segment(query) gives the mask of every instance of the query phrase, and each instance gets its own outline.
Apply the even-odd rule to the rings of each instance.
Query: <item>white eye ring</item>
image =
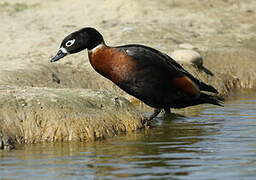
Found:
[[[75,40],[75,39],[71,40],[70,40],[66,42],[65,46],[68,47],[72,46],[74,44]]]

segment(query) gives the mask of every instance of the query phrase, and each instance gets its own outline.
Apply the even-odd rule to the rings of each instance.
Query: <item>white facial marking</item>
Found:
[[[102,47],[106,45],[102,43],[98,45],[97,46],[90,50],[89,51],[89,52],[93,52],[91,53],[95,52]]]
[[[69,47],[73,45],[75,41],[75,39],[74,39],[67,41],[65,44],[66,47]]]
[[[59,50],[66,54],[69,54],[67,50],[63,47],[62,46]]]

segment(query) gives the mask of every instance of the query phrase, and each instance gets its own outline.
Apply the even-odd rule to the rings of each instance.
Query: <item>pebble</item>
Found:
[[[179,48],[182,49],[188,49],[192,50],[196,48],[192,45],[188,43],[181,43],[183,44],[179,44]]]
[[[178,62],[190,64],[197,65],[195,66],[202,67],[203,65],[203,59],[201,55],[197,52],[193,50],[185,49],[180,49],[178,50],[174,50],[176,51],[172,52],[170,56],[175,60]]]
[[[125,27],[121,30],[124,32],[130,32],[134,30],[134,27],[128,26],[126,27]]]

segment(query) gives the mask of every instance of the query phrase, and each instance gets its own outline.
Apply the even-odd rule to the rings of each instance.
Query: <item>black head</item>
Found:
[[[53,62],[57,61],[62,58],[68,54],[71,54],[79,52],[82,50],[87,49],[89,50],[104,42],[102,35],[95,29],[93,28],[88,27],[81,29],[70,34],[66,37],[65,37],[60,46],[59,50],[56,55],[57,56],[52,57],[50,61]]]

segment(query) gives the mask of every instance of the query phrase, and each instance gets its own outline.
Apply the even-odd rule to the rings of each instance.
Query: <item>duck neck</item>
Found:
[[[104,41],[94,47],[90,49],[88,47],[88,53],[93,53],[102,48],[102,47],[106,47],[106,45]]]

